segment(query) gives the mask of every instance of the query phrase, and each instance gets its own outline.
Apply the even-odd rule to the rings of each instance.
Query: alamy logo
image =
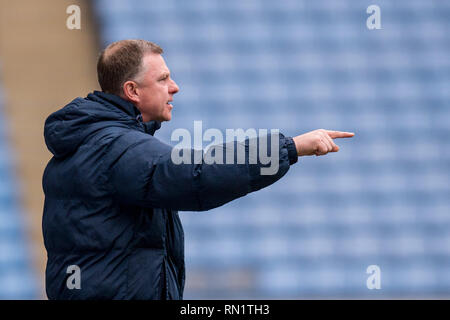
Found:
[[[77,29],[81,29],[81,10],[79,6],[77,5],[71,5],[67,7],[66,12],[66,13],[71,15],[66,19],[66,25],[69,30]]]
[[[366,25],[369,30],[380,29],[381,29],[381,10],[379,6],[377,5],[371,5],[367,8],[366,13],[371,14],[367,19],[366,21]]]
[[[371,275],[367,278],[366,284],[368,289],[370,290],[377,289],[381,289],[381,270],[379,266],[377,265],[371,265],[367,267],[366,273]]]
[[[66,273],[71,275],[67,278],[66,283],[67,288],[71,290],[74,289],[81,289],[81,271],[78,265],[71,265],[67,267]]]
[[[212,128],[207,129],[203,134],[202,121],[194,121],[194,136],[192,140],[191,134],[187,129],[179,128],[173,131],[171,137],[171,141],[178,142],[172,151],[171,157],[173,164],[200,164],[204,161],[207,164],[245,164],[247,152],[244,140],[248,139],[248,164],[255,164],[259,163],[268,167],[261,167],[260,172],[261,175],[273,175],[277,173],[279,168],[279,129],[270,129],[270,136],[267,129],[261,129],[257,130],[252,128],[245,131],[242,129],[227,129],[225,134],[227,143],[224,145],[224,136],[220,130]],[[206,152],[203,152],[203,142],[211,143],[205,148]],[[267,140],[270,140],[270,155],[268,155],[269,151]],[[234,141],[238,141],[234,149]],[[190,153],[194,151],[193,155]]]

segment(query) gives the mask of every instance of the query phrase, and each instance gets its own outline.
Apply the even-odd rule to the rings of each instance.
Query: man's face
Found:
[[[144,56],[143,61],[143,72],[141,73],[136,81],[137,85],[138,99],[134,103],[141,113],[145,123],[151,120],[163,121],[167,121],[171,120],[171,111],[173,107],[170,103],[173,99],[173,95],[179,91],[177,84],[171,79],[169,70],[163,58],[160,54],[151,53]]]

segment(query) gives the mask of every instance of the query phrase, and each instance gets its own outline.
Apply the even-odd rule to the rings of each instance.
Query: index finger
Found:
[[[332,138],[334,139],[337,138],[349,138],[354,136],[355,134],[352,132],[346,132],[338,131],[326,130],[327,134]]]

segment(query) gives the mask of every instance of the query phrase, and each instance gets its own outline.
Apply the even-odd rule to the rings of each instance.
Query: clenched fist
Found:
[[[354,133],[348,132],[335,131],[322,129],[318,129],[295,137],[293,139],[295,143],[297,151],[298,156],[313,155],[319,156],[327,154],[329,152],[337,152],[340,148],[334,143],[333,139],[340,138],[349,138],[354,136]]]

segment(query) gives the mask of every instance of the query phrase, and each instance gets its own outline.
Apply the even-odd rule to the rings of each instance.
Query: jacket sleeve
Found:
[[[176,149],[147,134],[131,133],[121,137],[114,142],[112,148],[112,158],[108,169],[116,200],[121,203],[145,207],[162,208],[181,211],[203,211],[217,207],[247,194],[265,187],[280,179],[288,170],[291,164],[297,162],[297,152],[292,138],[277,133],[274,138],[270,135],[255,138],[258,144],[263,139],[268,139],[266,155],[275,156],[271,149],[271,138],[278,139],[278,147],[273,151],[278,153],[277,162],[273,171],[268,174],[261,174],[271,165],[252,149],[252,139],[248,139],[242,142],[233,141],[215,146],[213,154],[220,155],[219,149],[222,149],[222,163],[207,161],[204,150],[196,151],[192,149]],[[189,157],[190,161],[178,164],[172,160],[174,153]],[[245,159],[238,162],[237,157],[239,147],[244,151]],[[227,155],[232,154],[234,158],[231,165]]]

